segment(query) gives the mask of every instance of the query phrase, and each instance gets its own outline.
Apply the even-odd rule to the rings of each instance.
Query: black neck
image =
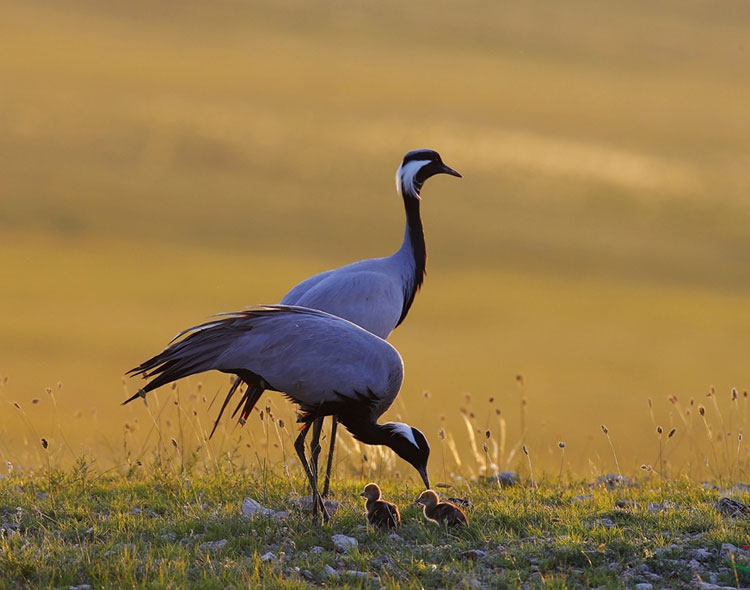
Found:
[[[393,442],[394,436],[391,429],[378,424],[370,419],[363,419],[362,415],[347,416],[339,414],[339,421],[343,424],[356,440],[369,445],[382,445],[391,446],[389,443]]]
[[[406,215],[407,232],[414,260],[414,268],[413,275],[409,277],[405,284],[403,308],[397,326],[404,320],[413,302],[415,295],[422,285],[426,269],[427,254],[423,228],[420,211],[419,185],[416,190],[416,194],[404,191],[403,197]]]

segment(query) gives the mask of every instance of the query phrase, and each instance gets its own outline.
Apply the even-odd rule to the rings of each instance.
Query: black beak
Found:
[[[426,465],[418,468],[417,469],[425,485],[425,489],[430,489],[429,479],[428,477]]]
[[[367,497],[366,496],[365,492],[363,492],[359,494],[359,496],[363,497]]]
[[[457,171],[442,163],[442,167],[440,172],[443,173],[448,174],[462,179],[462,175]]]

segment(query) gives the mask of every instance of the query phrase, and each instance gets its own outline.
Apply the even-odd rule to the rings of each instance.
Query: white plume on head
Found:
[[[413,160],[399,166],[396,175],[396,187],[399,195],[403,197],[403,190],[405,189],[412,194],[416,194],[415,178],[420,168],[432,162],[429,160]]]
[[[413,434],[412,427],[407,424],[399,422],[389,422],[387,424],[393,432],[397,433],[405,438],[412,444],[416,447],[419,447]]]

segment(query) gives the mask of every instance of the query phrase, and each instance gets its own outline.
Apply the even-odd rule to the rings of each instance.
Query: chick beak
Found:
[[[358,495],[362,497],[367,497],[365,492],[363,492]]]

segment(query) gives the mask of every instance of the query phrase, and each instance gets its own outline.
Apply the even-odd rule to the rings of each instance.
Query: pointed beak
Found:
[[[363,492],[358,495],[361,497],[366,497],[366,496],[365,492]]]
[[[424,466],[417,469],[425,485],[425,489],[430,489],[430,485],[428,476],[426,466]]]
[[[443,163],[442,166],[441,172],[447,174],[460,178],[462,178],[462,175],[457,171],[451,168]]]

